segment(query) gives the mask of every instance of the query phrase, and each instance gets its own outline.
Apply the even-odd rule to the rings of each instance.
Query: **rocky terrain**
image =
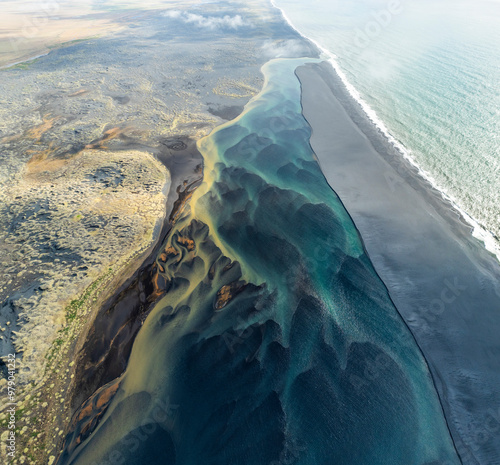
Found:
[[[73,408],[69,399],[76,370],[74,354],[82,349],[97,311],[138,268],[158,241],[161,229],[168,225],[173,207],[179,209],[189,197],[183,193],[189,176],[182,174],[183,154],[196,152],[195,143],[225,121],[236,117],[262,86],[261,65],[271,58],[307,54],[310,48],[283,22],[280,14],[265,1],[255,0],[241,5],[232,3],[204,4],[202,8],[178,3],[175,10],[144,10],[120,19],[119,31],[52,50],[46,57],[0,70],[0,335],[0,411],[1,457],[6,458],[6,436],[7,354],[16,353],[16,417],[17,451],[12,463],[50,463],[57,453],[63,431],[71,417]],[[191,180],[202,175],[197,154],[190,158]]]
[[[68,159],[45,161],[33,161],[27,164],[18,182],[13,184],[4,197],[1,219],[3,225],[10,233],[1,243],[2,287],[0,291],[3,303],[0,313],[2,320],[2,353],[22,353],[22,363],[17,379],[20,384],[40,376],[46,354],[51,345],[54,330],[64,327],[67,316],[61,309],[67,307],[72,299],[112,267],[119,269],[135,254],[150,246],[158,236],[165,213],[165,195],[169,186],[169,173],[151,154],[135,151],[120,152],[85,150]]]

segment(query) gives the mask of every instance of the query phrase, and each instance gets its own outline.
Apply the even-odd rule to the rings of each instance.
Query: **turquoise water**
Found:
[[[500,238],[500,53],[500,3],[496,0],[355,0],[316,0],[303,7],[304,2],[295,0],[275,0],[275,4],[282,9],[297,29],[336,56],[335,61],[347,80],[376,114],[371,116],[399,142],[428,177],[466,213],[474,218],[487,230]],[[487,246],[498,253],[498,242],[486,235]]]
[[[191,199],[190,205],[167,238],[157,258],[156,285],[161,298],[151,312],[138,335],[118,391],[106,411],[87,421],[84,412],[77,416],[59,464],[81,464],[284,465],[368,464],[375,465],[455,465],[459,463],[426,365],[412,337],[399,316],[363,248],[360,237],[343,205],[324,179],[309,144],[311,132],[300,110],[300,85],[293,71],[303,60],[277,60],[264,66],[266,81],[263,91],[251,101],[238,119],[220,127],[198,145],[205,161],[204,182]],[[91,405],[103,404],[97,394]]]

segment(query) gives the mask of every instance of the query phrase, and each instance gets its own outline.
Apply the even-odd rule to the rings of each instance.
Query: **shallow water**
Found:
[[[157,260],[157,286],[168,291],[150,313],[135,342],[120,388],[100,421],[85,432],[81,423],[69,435],[61,464],[123,463],[132,464],[327,464],[459,464],[425,362],[364,251],[361,240],[347,212],[322,175],[309,145],[310,129],[301,113],[299,83],[293,71],[305,60],[277,60],[265,66],[266,83],[263,91],[247,105],[241,117],[219,128],[201,142],[199,148],[205,160],[205,183],[196,191],[184,216],[177,222]]]

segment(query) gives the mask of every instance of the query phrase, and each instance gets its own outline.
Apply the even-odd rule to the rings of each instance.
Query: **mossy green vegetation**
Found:
[[[24,70],[28,69],[31,65],[35,64],[39,59],[40,58],[36,58],[34,59],[28,60],[24,62],[12,65],[12,66],[3,69],[6,70],[10,70],[15,69]]]
[[[96,35],[94,36],[93,36],[81,39],[77,39],[65,42],[59,44],[49,45],[48,48],[52,50],[60,48],[66,47],[80,43],[90,40],[96,39],[100,36]]]
[[[51,361],[59,350],[68,340],[73,339],[71,336],[72,332],[72,324],[81,314],[81,310],[91,302],[93,303],[96,299],[100,287],[103,282],[112,275],[114,269],[110,267],[104,274],[97,279],[84,291],[80,297],[71,301],[65,310],[66,326],[58,331],[58,337],[54,341],[51,348],[46,355],[46,360]]]

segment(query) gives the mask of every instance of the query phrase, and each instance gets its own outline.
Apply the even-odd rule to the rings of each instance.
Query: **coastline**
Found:
[[[458,201],[442,187],[439,185],[432,175],[420,167],[417,161],[411,156],[411,152],[406,148],[402,142],[396,139],[378,116],[376,112],[367,104],[361,95],[357,90],[349,81],[347,77],[338,63],[335,54],[325,48],[315,40],[303,34],[293,23],[282,8],[276,5],[274,0],[269,0],[273,7],[280,11],[283,18],[289,25],[294,30],[306,40],[312,43],[321,52],[322,56],[331,66],[340,79],[343,85],[351,97],[360,107],[371,122],[398,151],[399,155],[403,157],[418,170],[418,174],[431,184],[433,188],[439,192],[445,202],[450,202],[454,208],[472,228],[471,233],[474,237],[482,242],[486,250],[493,254],[500,264],[500,239],[458,205]]]
[[[312,129],[311,145],[317,154],[323,173],[353,219],[376,270],[387,287],[396,307],[413,334],[419,334],[417,341],[430,367],[453,436],[466,463],[478,463],[473,456],[487,453],[492,441],[478,444],[478,432],[485,430],[486,419],[470,415],[466,404],[477,399],[478,386],[494,394],[480,400],[487,406],[500,407],[500,398],[493,393],[500,379],[495,378],[480,386],[474,385],[475,368],[482,376],[487,370],[473,365],[481,351],[486,351],[492,373],[500,373],[500,364],[494,360],[500,349],[492,334],[499,321],[494,309],[500,309],[500,287],[494,288],[495,277],[500,278],[498,263],[470,233],[471,218],[429,180],[407,154],[397,146],[398,142],[380,128],[343,80],[342,71],[335,68],[335,59],[318,44],[305,37],[331,58],[329,62],[302,67],[297,72],[303,91],[302,111]],[[176,217],[202,178],[203,161],[193,148],[197,142],[184,134],[177,137],[158,138],[158,146],[148,148],[158,161],[164,164],[172,177],[169,192],[165,192],[165,214],[154,227],[154,240],[149,246],[100,281],[87,310],[85,328],[72,343],[71,351],[59,354],[63,364],[61,374],[67,378],[53,388],[57,395],[49,403],[51,417],[60,414],[57,425],[47,420],[45,427],[49,441],[55,441],[51,464],[59,452],[72,413],[90,405],[114,379],[119,384],[119,372],[127,362],[134,339],[148,313],[163,290],[154,281],[158,253]],[[488,328],[471,312],[472,304],[483,301],[484,282],[492,305],[485,310]],[[439,255],[452,246],[453,256],[441,276]],[[428,251],[425,231],[431,231],[432,240],[439,236],[443,247]],[[471,330],[474,336],[473,344],[463,348],[458,357],[449,344],[460,346],[469,337]],[[451,404],[456,397],[462,399],[464,408],[457,413]],[[349,153],[356,144],[361,148],[349,161],[342,154]],[[470,369],[466,372],[459,371],[464,358],[469,357]],[[101,329],[99,345],[92,339],[93,329]],[[484,279],[477,281],[471,267],[478,270]],[[172,149],[168,144],[188,146],[184,150]],[[291,27],[301,35],[284,14],[272,1]],[[488,410],[481,404],[474,412],[484,413]],[[124,141],[118,146],[135,145],[134,141]],[[328,123],[341,122],[334,131]],[[98,362],[94,362],[92,351],[98,353]],[[46,382],[44,389],[48,394],[51,390]],[[97,416],[107,409],[106,403]],[[390,202],[400,201],[395,208]],[[433,282],[429,277],[440,276]],[[458,274],[458,284],[453,285]],[[409,198],[418,200],[408,203]],[[412,300],[406,301],[408,293]],[[407,226],[409,234],[403,232]],[[58,393],[64,391],[64,398]]]
[[[28,63],[38,59],[39,58],[43,57],[48,55],[51,51],[45,53],[29,57],[25,59],[23,59],[19,61],[0,66],[0,70],[8,69],[13,67],[17,65]]]
[[[470,229],[451,203],[447,202],[431,184],[420,176],[419,171],[399,154],[377,129],[344,88],[340,78],[333,73],[329,63],[325,62],[320,65],[310,65],[296,70],[303,87],[303,112],[312,129],[311,144],[319,160],[323,173],[348,210],[360,232],[369,255],[400,313],[415,337],[430,367],[455,443],[464,463],[491,463],[500,446],[490,434],[483,443],[477,439],[488,419],[486,411],[500,404],[500,396],[493,393],[500,380],[500,364],[492,355],[500,350],[495,331],[500,324],[500,268],[497,261],[470,233]]]
[[[102,419],[90,437],[86,432],[96,416],[86,407],[100,403],[99,398],[85,402],[75,421],[59,463],[103,462],[116,455],[126,463],[190,462],[189,458],[209,455],[220,464],[227,462],[211,455],[214,445],[228,458],[227,451],[240,463],[269,463],[279,455],[280,441],[263,428],[271,446],[255,449],[255,457],[248,457],[247,449],[253,440],[244,429],[241,437],[232,432],[242,421],[227,421],[221,406],[245,399],[245,412],[261,411],[258,421],[263,426],[273,422],[287,403],[288,393],[280,379],[307,376],[313,369],[332,380],[329,386],[310,385],[314,394],[305,388],[301,393],[328,413],[323,416],[311,407],[307,415],[290,410],[288,425],[303,425],[296,433],[297,441],[310,441],[301,463],[325,463],[334,457],[347,464],[350,455],[377,458],[377,445],[389,436],[383,432],[384,419],[393,427],[392,450],[381,449],[377,460],[364,460],[368,463],[400,463],[405,451],[414,450],[413,463],[434,463],[433,459],[451,459],[446,463],[458,463],[427,368],[364,252],[352,221],[322,176],[309,145],[309,128],[302,116],[299,81],[295,77],[296,61],[285,76],[265,80],[268,88],[235,123],[221,126],[199,145],[206,159],[206,184],[224,193],[222,203],[202,189],[194,195],[189,215],[176,225],[157,264],[170,288],[167,296],[156,304],[136,340],[128,366],[114,399],[103,407]],[[173,401],[180,416],[172,423],[162,421],[162,449],[156,452],[157,437],[147,438],[138,448],[128,449],[126,440],[146,421],[154,428],[157,420],[147,412],[166,399]],[[283,176],[283,170],[268,162],[270,153],[257,143],[247,150],[232,151],[236,140],[250,133],[264,135],[269,125],[258,109],[277,126],[275,140],[263,138],[269,145],[295,148],[278,152],[277,166],[304,166],[295,176]],[[246,224],[232,212],[245,205],[244,188],[238,186],[239,174],[243,182],[263,179],[252,184],[248,194],[260,198],[260,215],[253,219],[243,238],[223,234],[229,223],[236,233]],[[389,354],[395,365],[386,376],[372,378],[365,392],[352,376],[377,352]],[[301,345],[293,357],[284,352],[268,362],[266,345],[294,347],[295,342],[314,341],[318,323],[325,326],[318,349],[324,359],[309,353],[310,349]],[[338,307],[339,313],[317,311],[313,305],[303,304],[309,291],[293,281],[318,278],[325,284],[318,288],[318,300],[324,296],[327,308]],[[236,320],[249,327],[261,327],[251,345],[227,346],[227,328],[232,328]],[[257,283],[269,283],[270,288],[254,285],[248,270],[265,260],[287,275],[287,267],[297,267],[282,283],[272,270],[256,271]],[[254,300],[271,293],[292,292],[291,298],[255,310]],[[359,260],[364,271],[362,285],[346,270],[335,269],[339,263]],[[271,247],[260,242],[267,237],[288,239],[298,252],[283,256],[283,246]],[[254,395],[267,389],[282,399],[277,406],[253,402]],[[360,435],[358,444],[352,440],[363,427],[349,419],[359,406],[362,425],[373,426],[373,434]],[[338,224],[318,215],[317,204],[338,208]],[[230,167],[229,184],[218,180],[213,165]],[[216,242],[218,230],[231,253],[226,259]],[[343,279],[355,286],[357,299],[351,305],[344,300],[351,295]],[[299,217],[311,234],[287,227]],[[398,336],[411,343],[407,351],[391,345]],[[327,260],[316,257],[318,244],[326,245]],[[198,200],[214,198],[215,213],[206,202],[196,209]],[[326,325],[335,320],[339,333],[327,334]],[[213,435],[209,441],[192,441],[201,432]],[[285,367],[269,380],[277,361]],[[242,397],[239,376],[248,376]],[[346,316],[352,316],[360,325],[354,329]],[[229,440],[219,435],[220,427],[228,430]],[[329,428],[331,418],[347,418]],[[279,431],[288,430],[280,420],[274,427]],[[261,341],[258,335],[271,333],[270,341]],[[206,428],[208,418],[215,418],[213,428]],[[346,351],[336,345],[339,339],[345,341]],[[250,322],[244,317],[247,307],[252,312]],[[286,91],[288,84],[295,92],[289,98]],[[374,308],[383,314],[372,320]],[[275,326],[282,325],[282,331],[270,333]],[[288,360],[297,357],[301,368]],[[304,237],[316,237],[318,241],[304,241]],[[214,342],[219,336],[218,349],[213,351]],[[222,218],[216,216],[223,204]],[[260,370],[264,376],[256,376],[255,370]],[[236,453],[241,449],[243,462]],[[105,389],[117,389],[109,383]],[[329,300],[339,299],[338,306]],[[377,297],[369,297],[372,289]],[[259,364],[251,361],[258,356]]]

